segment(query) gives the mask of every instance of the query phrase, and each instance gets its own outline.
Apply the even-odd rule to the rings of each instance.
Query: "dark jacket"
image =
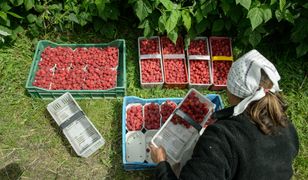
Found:
[[[297,133],[291,121],[287,128],[281,128],[273,135],[266,135],[261,132],[254,123],[252,123],[247,115],[242,114],[238,116],[231,117],[234,108],[228,108],[216,113],[218,120],[215,124],[209,126],[199,139],[195,147],[192,157],[183,168],[180,174],[180,179],[190,179],[188,180],[200,179],[217,180],[215,179],[227,180],[231,179],[242,180],[280,180],[289,179],[293,176],[292,162],[298,152],[299,145]],[[157,179],[177,179],[168,162],[165,161],[158,164],[156,175]]]

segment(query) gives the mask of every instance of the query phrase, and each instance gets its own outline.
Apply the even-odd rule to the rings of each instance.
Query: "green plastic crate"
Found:
[[[26,85],[26,88],[32,98],[52,99],[59,97],[65,93],[70,92],[72,96],[76,99],[90,99],[113,98],[117,98],[122,97],[126,95],[126,54],[125,39],[119,39],[113,41],[109,43],[91,44],[59,44],[46,40],[42,40],[38,42],[33,60],[29,74]],[[117,69],[118,73],[117,78],[117,84],[116,88],[105,90],[50,90],[38,87],[32,85],[36,72],[38,69],[38,64],[41,58],[41,54],[47,46],[54,47],[60,46],[65,47],[70,47],[74,49],[78,47],[83,47],[87,48],[92,47],[104,47],[111,46],[119,48],[119,64]]]

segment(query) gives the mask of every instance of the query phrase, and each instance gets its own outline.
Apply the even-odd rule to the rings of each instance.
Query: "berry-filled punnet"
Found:
[[[168,100],[164,102],[163,102],[161,106],[160,111],[162,118],[162,123],[165,123],[166,121],[175,109],[176,109],[177,105],[175,102]]]
[[[159,112],[160,112],[159,104],[154,103],[151,103],[144,105],[144,125],[147,130],[159,129],[160,127],[160,121],[161,117]]]
[[[232,61],[223,61],[217,60],[219,61],[213,61],[213,83],[216,85],[226,85],[227,83],[227,77],[232,64]]]
[[[144,83],[150,83],[161,82],[163,81],[162,74],[161,60],[159,59],[142,59],[141,61],[140,59],[141,67],[141,82]]]
[[[189,65],[190,79],[190,83],[195,84],[210,84],[210,73],[209,64],[209,60],[189,60]]]
[[[176,44],[173,43],[169,38],[165,37],[161,37],[162,53],[165,54],[184,54],[184,47],[183,40],[180,36],[177,40]]]
[[[206,55],[210,54],[208,53],[207,40],[207,39],[198,39],[191,41],[188,49],[188,54],[191,55]]]
[[[140,55],[156,54],[160,54],[159,45],[159,40],[158,38],[155,38],[151,39],[142,39],[139,41],[140,45],[139,43],[140,51]]]
[[[212,56],[232,56],[232,51],[231,42],[230,38],[216,37],[212,37],[214,38],[210,38],[211,50]]]
[[[143,117],[143,108],[141,104],[132,104],[129,106],[127,106],[126,111],[126,126],[129,131],[137,131],[142,129],[143,127],[144,118]]]
[[[185,63],[184,59],[164,59],[163,64],[164,64],[165,82],[168,83],[186,83],[187,81],[187,75]]]

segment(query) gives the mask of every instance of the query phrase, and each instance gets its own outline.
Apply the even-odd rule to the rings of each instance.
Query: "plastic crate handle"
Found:
[[[175,112],[175,114],[179,116],[191,125],[192,125],[199,133],[202,128],[202,126],[197,123],[189,116],[179,109],[176,109]]]
[[[83,111],[79,111],[76,113],[71,117],[60,125],[60,129],[62,130],[69,126],[71,123],[83,116],[84,116],[84,112]]]

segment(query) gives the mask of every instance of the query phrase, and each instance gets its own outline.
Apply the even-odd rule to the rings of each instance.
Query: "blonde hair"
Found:
[[[266,92],[266,95],[261,99],[257,101],[251,103],[246,110],[246,112],[250,115],[252,119],[257,125],[264,134],[270,134],[274,133],[277,129],[279,127],[286,127],[288,123],[287,117],[285,113],[287,107],[282,97],[279,93],[273,93],[269,91],[270,92]],[[271,89],[273,85],[273,84],[265,72],[261,69],[261,74],[260,87],[262,87],[265,89]]]

